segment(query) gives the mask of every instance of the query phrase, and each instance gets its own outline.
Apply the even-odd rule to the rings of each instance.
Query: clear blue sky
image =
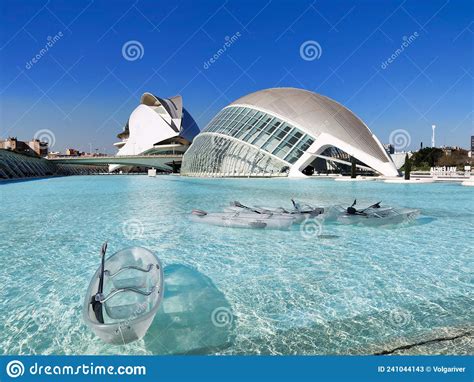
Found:
[[[139,101],[141,95],[145,90],[166,98],[181,93],[185,105],[202,129],[217,111],[238,97],[263,88],[282,86],[300,87],[331,97],[356,113],[383,142],[388,142],[391,132],[397,129],[407,129],[411,138],[411,149],[418,148],[421,140],[428,146],[431,138],[431,124],[437,124],[437,145],[459,145],[467,148],[473,131],[473,6],[471,1],[293,1],[135,1],[21,1],[3,0],[0,5],[0,137],[12,135],[22,139],[30,138],[40,129],[50,129],[57,139],[53,150],[64,150],[67,146],[89,151],[89,145],[113,153],[116,136]],[[135,61],[126,60],[121,52],[124,43],[137,40],[143,47],[143,56]],[[300,48],[305,41],[316,41],[321,47],[320,58],[312,60],[301,59]],[[241,35],[207,70],[204,64],[238,31]],[[415,32],[419,35],[384,69],[382,64]],[[39,53],[51,37],[60,37],[43,55]],[[42,56],[36,63],[28,64],[38,53]]]

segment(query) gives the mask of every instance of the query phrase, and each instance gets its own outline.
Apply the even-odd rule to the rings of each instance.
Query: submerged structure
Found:
[[[119,150],[117,156],[156,155],[169,155],[183,154],[187,149],[195,136],[199,133],[199,129],[193,118],[183,106],[182,97],[178,95],[168,99],[158,97],[150,93],[144,93],[141,98],[140,104],[131,114],[122,132],[117,137],[122,140],[114,144]],[[163,164],[162,170],[174,171],[181,165],[180,161],[172,160]],[[111,164],[108,171],[125,170],[126,166]]]
[[[340,165],[349,166],[354,159],[358,168],[388,176],[398,176],[398,171],[391,158],[377,138],[361,120],[348,109],[330,98],[305,90],[293,88],[272,88],[255,92],[238,99],[220,111],[201,133],[196,137],[184,156],[180,174],[190,176],[219,177],[248,177],[271,176],[305,177],[308,168],[333,169]]]

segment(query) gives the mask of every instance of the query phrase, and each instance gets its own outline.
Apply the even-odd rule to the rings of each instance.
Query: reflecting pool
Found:
[[[79,176],[0,183],[0,259],[0,350],[2,354],[203,354],[368,354],[419,341],[455,335],[472,329],[474,271],[472,249],[474,218],[473,189],[455,184],[386,184],[382,182],[337,182],[331,179],[203,179],[174,176]],[[109,240],[109,254],[128,246],[143,246],[156,252],[165,267],[165,301],[144,339],[123,346],[107,345],[94,336],[82,321],[81,308],[87,286],[100,261],[99,250],[104,240]],[[316,205],[349,204],[357,197],[359,207],[381,201],[385,204],[420,209],[422,216],[413,224],[390,228],[344,226],[331,224],[305,229],[295,226],[289,231],[235,229],[192,223],[188,214],[195,208],[217,212],[234,199],[249,205],[289,206],[291,197]],[[423,351],[433,353],[472,352],[472,341],[464,339],[458,347],[442,343],[426,346]]]

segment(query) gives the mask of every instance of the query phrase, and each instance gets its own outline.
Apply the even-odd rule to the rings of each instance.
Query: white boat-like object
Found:
[[[350,207],[345,207],[341,205],[330,206],[323,215],[319,216],[326,221],[335,221],[342,224],[367,225],[381,226],[398,224],[410,222],[417,218],[420,213],[418,209],[398,208],[387,206],[381,206],[380,202],[360,210],[355,209],[356,200]]]
[[[289,209],[281,207],[267,207],[255,206],[251,207],[244,205],[237,201],[232,202],[229,207],[225,207],[225,211],[248,212],[258,214],[267,214],[287,216],[294,218],[294,223],[298,224],[308,219],[316,217],[319,215],[324,213],[324,208],[318,207],[314,207],[308,204],[304,203],[300,203],[296,202],[292,199],[293,208],[289,208]]]
[[[190,217],[192,221],[225,227],[264,229],[289,229],[296,219],[291,216],[286,216],[278,214],[263,213],[259,214],[252,212],[234,211],[210,213],[202,210],[193,210]]]
[[[86,323],[93,331],[99,337],[105,342],[113,344],[124,344],[134,341],[143,337],[153,321],[163,297],[163,271],[159,259],[149,250],[139,247],[133,247],[122,250],[105,259],[106,243],[102,248],[102,264],[93,276],[87,291],[83,308],[83,316]]]

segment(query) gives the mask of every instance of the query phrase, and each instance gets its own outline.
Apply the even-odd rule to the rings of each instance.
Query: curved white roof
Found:
[[[378,140],[364,123],[351,111],[337,102],[329,98],[306,90],[294,88],[270,88],[251,93],[232,102],[229,106],[240,105],[257,108],[281,118],[302,128],[314,137],[318,137],[322,132],[335,137],[357,148],[384,163],[392,161]]]
[[[124,140],[114,145],[119,148],[117,155],[136,155],[148,153],[158,144],[175,138],[182,141],[183,145],[186,145],[200,132],[194,120],[191,116],[183,107],[182,97],[178,95],[170,98],[161,98],[156,96],[151,93],[145,92],[141,98],[140,103],[131,114],[124,130],[118,137]],[[120,165],[110,165],[108,171],[112,171],[120,167]]]

